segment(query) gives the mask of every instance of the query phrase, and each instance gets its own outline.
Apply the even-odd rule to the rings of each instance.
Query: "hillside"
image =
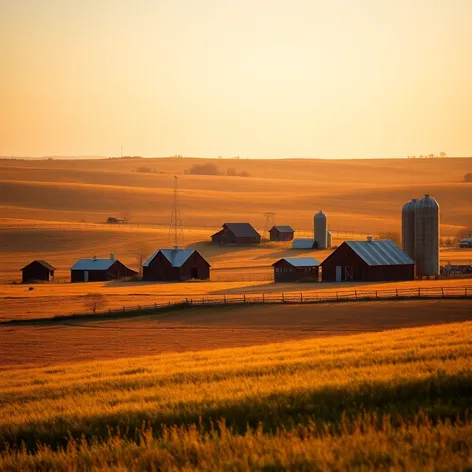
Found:
[[[471,346],[472,326],[469,322],[338,338],[310,340],[264,346],[65,365],[46,368],[0,372],[2,402],[0,406],[0,470],[124,469],[131,470],[211,470],[228,468],[243,470],[379,470],[464,470],[471,466],[472,430],[470,415],[472,384]]]

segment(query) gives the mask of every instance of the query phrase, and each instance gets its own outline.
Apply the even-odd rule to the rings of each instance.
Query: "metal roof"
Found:
[[[283,258],[276,262],[277,263],[272,264],[272,266],[283,260],[295,267],[306,267],[319,266],[320,262],[316,260],[317,259],[311,257],[299,258],[293,258],[287,257],[289,258]]]
[[[294,230],[289,226],[274,226],[272,229],[274,228],[278,230],[280,232],[294,232]]]
[[[229,230],[237,237],[260,237],[260,234],[255,230],[251,224],[247,223],[224,223],[228,230]]]
[[[103,259],[93,258],[91,259],[79,259],[71,268],[71,270],[106,270],[110,268],[116,261],[116,259]]]
[[[346,241],[345,243],[360,257],[370,266],[397,265],[405,265],[414,264],[415,262],[391,240],[375,240],[371,241]]]
[[[292,248],[297,249],[313,249],[314,244],[316,239],[312,238],[297,238],[295,239],[294,239],[292,244]]]
[[[143,264],[143,268],[149,266],[149,265],[160,251],[172,265],[172,267],[178,268],[182,266],[196,251],[193,249],[158,249],[155,253],[148,258]]]
[[[36,262],[40,264],[49,270],[55,270],[55,267],[54,267],[45,261],[43,260],[35,260],[25,266],[20,270],[24,270],[27,267]]]

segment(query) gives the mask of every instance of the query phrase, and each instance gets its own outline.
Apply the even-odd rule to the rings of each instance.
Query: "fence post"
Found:
[[[265,302],[265,295],[263,292],[262,296],[262,300],[264,304]]]
[[[205,302],[204,297],[202,297],[202,304],[206,303]]]
[[[303,303],[303,295],[301,291],[300,296],[300,302]]]
[[[357,290],[355,290],[355,298],[357,301]]]
[[[246,296],[244,293],[243,298],[245,304],[246,302]]]
[[[444,290],[443,286],[441,289],[443,299],[445,297]]]
[[[284,293],[282,293],[282,303],[285,303],[284,297]]]
[[[339,294],[340,293],[336,292],[336,299],[339,300]]]
[[[155,303],[155,307],[157,310],[157,303]],[[170,302],[169,301],[169,303],[170,303]]]
[[[399,295],[398,291],[398,288],[396,288],[396,295],[397,299]]]
[[[376,290],[376,299],[378,299],[378,290]]]
[[[125,312],[125,306],[123,306],[122,309],[123,312]]]
[[[224,304],[228,303],[227,302],[226,299],[226,295],[224,295]]]

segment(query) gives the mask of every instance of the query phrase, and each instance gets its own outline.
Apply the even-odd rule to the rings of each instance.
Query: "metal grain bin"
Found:
[[[425,196],[416,202],[415,209],[415,245],[416,275],[420,277],[426,276],[430,277],[439,275],[439,242],[440,232],[439,227],[440,215],[438,202],[427,193]]]
[[[327,246],[327,217],[321,210],[314,216],[314,234],[315,240],[317,244],[318,249],[325,249]]]
[[[403,206],[402,211],[402,249],[411,259],[415,260],[415,243],[416,245],[415,236],[415,210],[417,199],[412,199]]]

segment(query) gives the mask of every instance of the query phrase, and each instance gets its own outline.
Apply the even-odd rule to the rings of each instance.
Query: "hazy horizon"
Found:
[[[349,0],[297,0],[289,4],[280,0],[197,0],[135,0],[107,0],[74,2],[70,0],[4,0],[0,7],[0,59],[2,66],[0,97],[4,112],[0,118],[0,156],[119,156],[121,144],[125,155],[159,156],[182,155],[224,157],[340,159],[400,158],[412,155],[446,152],[448,156],[472,156],[472,99],[472,62],[470,58],[472,2],[468,0],[360,0],[356,3]]]

